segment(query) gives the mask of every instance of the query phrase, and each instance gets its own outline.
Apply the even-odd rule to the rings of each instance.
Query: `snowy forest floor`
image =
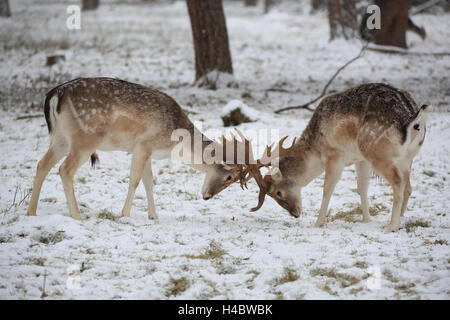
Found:
[[[449,145],[450,137],[450,57],[428,55],[450,51],[450,15],[416,15],[413,20],[426,28],[428,36],[425,42],[414,34],[408,34],[410,52],[428,54],[392,55],[370,52],[343,71],[330,88],[338,91],[366,82],[386,82],[410,92],[419,104],[432,103],[436,110],[430,118],[425,142],[413,165],[412,178],[413,193],[398,233],[385,234],[392,204],[392,188],[383,180],[371,179],[369,192],[372,220],[361,224],[354,166],[347,167],[331,199],[329,222],[322,228],[313,227],[321,201],[323,174],[303,189],[303,211],[300,219],[295,219],[269,198],[257,214],[248,211],[257,201],[257,188],[253,181],[245,192],[236,183],[206,203],[201,197],[202,174],[169,160],[153,161],[156,206],[160,221],[147,221],[145,190],[139,186],[130,218],[119,217],[128,187],[130,155],[120,152],[98,152],[101,164],[94,170],[86,163],[77,173],[75,187],[83,221],[78,222],[69,217],[57,164],[44,183],[36,217],[26,217],[26,210],[37,163],[47,149],[49,140],[44,117],[18,120],[17,116],[41,114],[44,94],[52,86],[79,76],[111,76],[155,87],[169,94],[183,106],[196,111],[189,118],[202,122],[204,130],[215,128],[225,131],[220,118],[221,109],[231,100],[238,98],[261,113],[258,121],[241,125],[242,129],[280,129],[280,135],[299,136],[312,114],[305,110],[274,114],[273,109],[308,101],[318,95],[335,70],[359,52],[362,44],[357,40],[328,42],[328,21],[325,13],[310,15],[307,10],[261,14],[261,8],[244,8],[241,3],[226,3],[225,7],[235,78],[240,87],[205,90],[192,87],[194,76],[194,56],[189,19],[184,1],[164,5],[134,4],[123,5],[103,3],[97,11],[82,14],[82,30],[70,31],[65,28],[67,3],[24,0],[12,2],[13,18],[0,20],[0,295],[0,299],[40,299],[45,281],[46,299],[409,299],[450,299],[450,279]],[[46,55],[63,54],[66,60],[46,68]]]

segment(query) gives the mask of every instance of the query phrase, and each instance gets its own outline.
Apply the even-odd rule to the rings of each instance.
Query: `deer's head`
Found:
[[[247,175],[245,181],[249,181],[253,177],[260,188],[258,200],[258,205],[250,211],[256,211],[261,208],[267,195],[273,198],[278,204],[289,212],[293,217],[299,217],[301,210],[301,188],[294,177],[289,174],[289,170],[290,166],[295,160],[296,153],[295,148],[295,138],[290,148],[283,148],[283,142],[288,137],[283,137],[275,148],[267,147],[264,155],[258,160],[256,164],[250,164],[246,166]],[[270,168],[268,173],[263,177],[260,171],[261,167],[270,167],[270,165],[276,157],[280,166]]]
[[[249,163],[252,156],[251,144],[238,129],[235,129],[241,139],[241,141],[236,138],[236,136],[232,134],[232,140],[227,140],[224,135],[217,141],[212,142],[210,146],[212,151],[211,155],[216,161],[218,158],[220,163],[215,163],[209,166],[206,170],[206,174],[202,189],[202,195],[204,200],[207,200],[222,191],[235,182],[239,180],[241,184],[241,188],[243,188],[245,184],[245,163]]]

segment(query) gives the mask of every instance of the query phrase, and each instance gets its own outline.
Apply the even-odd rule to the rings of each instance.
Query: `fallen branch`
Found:
[[[383,47],[379,46],[381,47],[371,47],[367,48],[367,50],[388,54],[395,54],[407,56],[435,56],[433,57],[449,56],[450,52],[437,52],[433,53],[427,52],[413,52],[405,50],[398,49],[396,48]]]
[[[34,115],[26,115],[17,117],[15,120],[18,120],[29,119],[42,117],[45,115],[41,114],[36,114]]]
[[[365,44],[361,49],[361,50],[357,56],[350,60],[338,69],[335,73],[329,80],[323,89],[320,95],[314,99],[302,105],[296,106],[291,106],[279,109],[275,111],[274,112],[278,114],[279,113],[290,110],[299,109],[305,109],[310,111],[314,111],[314,109],[311,109],[309,106],[317,101],[326,95],[327,91],[328,88],[340,72],[344,69],[349,65],[363,56],[366,49],[367,49],[368,45],[369,44]]]
[[[437,4],[441,2],[443,0],[430,0],[412,9],[411,15],[415,15]]]

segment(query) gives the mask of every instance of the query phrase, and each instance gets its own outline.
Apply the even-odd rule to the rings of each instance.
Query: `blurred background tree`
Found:
[[[0,16],[3,17],[10,17],[11,15],[9,4],[9,1],[7,0],[0,0]]]
[[[82,0],[82,10],[96,10],[98,8],[99,4],[99,0]]]
[[[232,61],[229,47],[229,43],[225,17],[222,4],[222,0],[211,0],[205,1],[191,0],[187,0],[188,11],[191,23],[194,44],[196,76],[195,77],[196,84],[201,87],[205,87],[215,89],[218,81],[222,73],[233,75]]]
[[[282,0],[264,0],[264,12],[265,14],[268,13],[271,8],[272,7],[282,2]]]
[[[330,41],[338,37],[342,37],[346,39],[354,38],[356,36],[357,24],[357,19],[356,0],[328,0],[327,4],[328,8],[328,13],[330,29]],[[316,5],[320,5],[317,2]]]
[[[256,6],[258,1],[256,0],[244,0],[245,7],[246,6]]]

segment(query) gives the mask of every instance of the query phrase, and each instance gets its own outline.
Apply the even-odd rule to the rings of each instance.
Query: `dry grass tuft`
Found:
[[[109,220],[116,221],[120,218],[116,216],[110,211],[105,209],[98,214],[98,218],[101,219],[105,219]]]
[[[405,224],[405,228],[407,232],[410,232],[414,230],[415,228],[420,227],[425,228],[430,227],[430,223],[427,221],[422,220],[418,219],[420,220],[409,221]]]
[[[360,282],[362,280],[352,275],[351,275],[339,272],[336,272],[335,268],[315,268],[310,271],[311,276],[320,276],[329,278],[333,278],[339,282],[341,287],[344,288],[354,285]]]
[[[337,213],[332,217],[331,216],[331,221],[340,220],[342,220],[348,222],[356,222],[361,221],[362,214],[362,210],[360,206],[359,206],[347,211],[340,211]],[[369,208],[369,212],[370,216],[377,216],[379,213],[387,210],[386,206],[382,204],[374,204],[373,206]]]
[[[282,275],[280,278],[276,279],[276,283],[278,284],[282,284],[286,283],[293,282],[299,279],[299,275],[297,274],[296,270],[291,267],[285,267]]]
[[[189,288],[190,284],[188,280],[184,277],[180,277],[182,278],[170,278],[167,291],[166,292],[166,296],[168,297],[173,296],[177,296],[184,292]]]
[[[227,252],[217,243],[213,240],[212,242],[211,240],[209,247],[202,253],[198,255],[184,255],[188,258],[195,259],[204,259],[208,260],[212,259],[219,259],[223,257]]]

